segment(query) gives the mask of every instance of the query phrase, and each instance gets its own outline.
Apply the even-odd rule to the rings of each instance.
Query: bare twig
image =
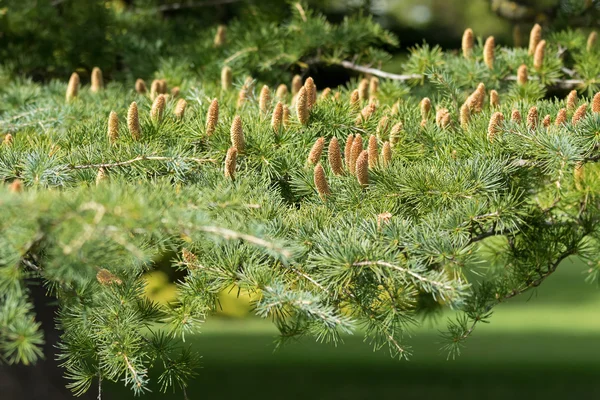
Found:
[[[288,260],[292,255],[290,251],[279,246],[276,243],[270,242],[258,237],[238,232],[225,228],[214,226],[205,226],[198,229],[204,232],[215,234],[224,238],[228,240],[236,239],[240,239],[256,245],[262,247],[272,250],[282,255]]]
[[[137,162],[144,161],[177,161],[175,160],[191,161],[195,162],[199,164],[213,162],[213,163],[217,161],[214,159],[202,159],[191,157],[180,157],[150,156],[140,156],[129,160],[110,163],[89,164],[83,165],[72,165],[68,167],[71,169],[87,169],[92,168],[96,169],[101,168],[110,168],[129,165]]]
[[[197,8],[222,5],[236,3],[242,0],[206,0],[204,1],[192,1],[176,3],[171,4],[167,4],[157,7],[157,11],[163,12],[168,11],[172,11],[176,10]]]

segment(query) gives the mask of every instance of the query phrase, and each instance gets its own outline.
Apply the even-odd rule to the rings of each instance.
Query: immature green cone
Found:
[[[504,120],[504,115],[500,112],[495,112],[490,119],[490,121],[488,127],[488,141],[493,142],[499,131],[501,125]]]
[[[358,182],[363,186],[369,185],[369,174],[368,172],[369,160],[368,150],[363,150],[358,156],[356,161],[355,172]]]
[[[545,52],[546,41],[545,40],[541,40],[538,44],[534,53],[534,57],[533,64],[535,69],[539,71],[543,67]]]
[[[465,103],[461,106],[460,111],[460,124],[462,128],[466,128],[468,126],[470,119],[470,115],[471,113],[468,104]]]
[[[284,84],[280,84],[277,89],[276,92],[275,97],[280,101],[285,103],[287,101],[288,95],[288,89],[286,85]]]
[[[291,84],[292,91],[292,95],[295,96],[298,94],[303,85],[301,76],[299,75],[295,75],[292,80],[292,86]]]
[[[234,180],[235,178],[235,173],[237,162],[237,158],[238,150],[234,147],[230,147],[227,152],[224,167],[224,173],[225,177]]]
[[[109,115],[108,124],[107,134],[110,144],[115,145],[118,138],[118,129],[119,121],[116,112],[112,111],[111,111]]]
[[[350,153],[349,165],[349,169],[350,173],[354,175],[355,173],[356,162],[363,149],[362,135],[358,134],[354,138]]]
[[[3,143],[4,145],[9,146],[13,144],[14,139],[12,135],[12,134],[9,133],[4,136]]]
[[[370,169],[374,169],[377,165],[378,157],[378,148],[377,139],[375,135],[371,135],[369,138],[368,147],[368,164]]]
[[[290,115],[291,113],[289,108],[287,105],[283,105],[283,123],[284,127],[288,127],[290,124]]]
[[[360,99],[359,92],[356,88],[351,94],[350,99],[350,103],[351,105],[354,109],[358,109],[360,103]]]
[[[161,81],[157,79],[154,79],[151,84],[150,95],[151,100],[155,100],[158,95],[161,94],[162,86]]]
[[[495,40],[493,36],[489,36],[486,40],[483,51],[484,61],[484,62],[489,69],[493,69],[494,65],[495,55]]]
[[[561,126],[561,125],[566,123],[567,121],[567,110],[564,108],[563,108],[558,111],[557,116],[555,121],[555,125],[557,126]]]
[[[103,74],[102,73],[101,69],[97,67],[94,67],[91,74],[91,86],[90,91],[94,93],[96,93],[104,88]]]
[[[391,129],[389,137],[391,145],[394,146],[399,142],[403,128],[403,126],[402,122],[397,122]]]
[[[530,130],[534,130],[537,129],[538,121],[538,111],[537,107],[534,106],[529,109],[527,117],[527,125]]]
[[[185,111],[186,109],[187,103],[185,99],[179,99],[176,105],[174,112],[176,119],[181,120],[184,118]]]
[[[95,182],[96,186],[98,186],[109,179],[104,168],[100,167],[98,171],[96,177]]]
[[[233,80],[232,69],[228,66],[224,66],[221,70],[221,84],[222,90],[227,91],[231,89]]]
[[[330,195],[331,193],[326,177],[324,170],[320,163],[315,166],[314,171],[314,183],[318,193],[321,199],[325,200],[326,196]]]
[[[96,278],[99,283],[103,286],[109,286],[115,284],[120,285],[122,284],[122,280],[120,279],[109,271],[110,270],[104,269],[100,269],[97,273]]]
[[[568,94],[566,102],[567,107],[567,111],[574,111],[577,106],[577,100],[578,102],[577,94],[577,90],[573,90]]]
[[[304,86],[306,90],[307,100],[307,105],[309,110],[313,107],[316,102],[317,98],[317,90],[316,86],[312,77],[308,77],[305,82]]]
[[[521,86],[526,84],[528,80],[528,72],[527,67],[524,63],[518,68],[517,75],[517,84]]]
[[[271,122],[271,126],[272,128],[276,133],[280,131],[282,123],[283,115],[283,104],[280,102],[278,102],[275,107],[272,117]]]
[[[347,137],[345,145],[344,155],[344,159],[347,169],[352,173],[353,169],[351,168],[352,152],[352,148],[354,140],[354,135],[350,134]]]
[[[302,87],[298,93],[297,98],[296,109],[297,115],[299,122],[303,125],[307,125],[309,120],[308,94],[305,87]]]
[[[140,94],[144,94],[148,91],[147,90],[146,84],[144,80],[138,78],[135,83],[135,91]]]
[[[542,34],[542,29],[540,25],[536,23],[532,29],[530,33],[529,47],[528,52],[529,55],[533,55],[538,45],[541,40]]]
[[[163,117],[166,104],[166,100],[165,95],[161,94],[159,94],[153,102],[150,115],[153,122],[159,122],[161,121]]]
[[[382,162],[384,167],[388,165],[391,161],[392,157],[392,152],[390,142],[386,141],[383,145],[382,152]]]
[[[546,128],[548,128],[551,124],[551,117],[550,115],[546,115],[543,119],[542,121],[542,125]]]
[[[325,139],[323,137],[319,137],[312,147],[309,154],[308,159],[308,163],[314,165],[318,163],[321,157],[324,147],[325,143]]]
[[[376,77],[372,77],[369,82],[369,98],[376,98],[379,90],[379,79]]]
[[[577,125],[585,116],[587,109],[587,104],[584,103],[577,109],[572,118],[572,123],[573,125]]]
[[[469,59],[472,57],[473,50],[474,44],[474,34],[472,29],[471,28],[467,28],[464,32],[462,38],[462,50],[464,58]]]
[[[219,25],[217,29],[217,32],[214,39],[214,45],[215,47],[219,47],[223,46],[226,42],[226,26],[224,25]]]
[[[10,193],[21,193],[23,190],[23,183],[20,179],[16,179],[12,181],[8,188]]]
[[[343,175],[343,168],[341,155],[341,151],[337,137],[333,137],[329,143],[328,152],[328,158],[329,164],[334,175]]]
[[[269,88],[267,85],[264,85],[261,90],[259,100],[259,106],[260,112],[264,115],[266,115],[269,111],[271,100],[271,96]]]
[[[586,48],[588,52],[591,52],[595,46],[595,45],[597,41],[598,35],[596,31],[592,31],[589,35],[587,39],[587,43]]]
[[[139,120],[137,102],[132,102],[128,110],[127,119],[127,123],[128,129],[133,139],[137,141],[141,139],[141,129]]]
[[[363,78],[360,82],[358,88],[359,99],[362,100],[367,100],[369,97],[369,80],[365,78]]]
[[[218,101],[215,97],[211,103],[209,107],[207,112],[206,123],[206,135],[210,137],[215,131],[218,123],[219,113],[219,106]]]
[[[432,107],[431,102],[429,98],[426,97],[421,100],[420,105],[421,120],[427,120]]]
[[[241,117],[239,115],[234,118],[231,126],[230,135],[232,146],[238,150],[238,153],[243,154],[245,150],[245,141]]]
[[[497,91],[495,90],[491,90],[490,93],[490,108],[493,109],[498,108],[500,105],[499,95]]]
[[[66,101],[69,102],[73,100],[77,97],[79,92],[80,80],[79,75],[75,72],[73,72],[69,80],[66,92]]]
[[[592,101],[592,112],[595,113],[600,113],[600,92],[599,92],[595,94]]]
[[[515,122],[520,124],[522,122],[522,118],[521,114],[518,109],[513,109],[512,112],[511,117],[511,121]]]

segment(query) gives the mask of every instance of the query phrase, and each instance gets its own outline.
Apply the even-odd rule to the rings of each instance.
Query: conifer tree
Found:
[[[184,343],[217,308],[219,292],[232,288],[255,295],[254,312],[278,326],[281,343],[306,335],[331,344],[350,332],[361,333],[375,349],[387,348],[393,358],[410,358],[410,333],[426,314],[443,309],[456,310],[443,335],[443,348],[454,357],[481,323],[490,321],[495,306],[537,288],[569,257],[578,256],[590,263],[588,281],[597,282],[600,276],[600,94],[600,53],[583,32],[546,33],[536,26],[530,48],[506,48],[467,29],[460,54],[425,44],[412,49],[401,75],[372,68],[390,57],[384,49],[399,44],[396,38],[362,14],[333,24],[301,3],[292,3],[292,17],[282,21],[260,20],[257,12],[226,25],[213,26],[181,57],[162,58],[156,73],[113,82],[97,68],[93,87],[76,73],[41,86],[4,68],[0,74],[0,127],[0,363],[35,365],[43,356],[44,333],[32,297],[32,284],[41,283],[58,306],[59,360],[73,393],[82,394],[106,381],[122,382],[138,395],[148,390],[149,379],[156,379],[162,390],[185,387],[197,372],[198,355]],[[171,267],[181,271],[176,300],[164,306],[144,296],[144,275],[158,261],[173,254]],[[313,64],[342,66],[355,76],[345,85],[327,90],[308,74]],[[150,368],[161,370],[157,377],[149,375]]]

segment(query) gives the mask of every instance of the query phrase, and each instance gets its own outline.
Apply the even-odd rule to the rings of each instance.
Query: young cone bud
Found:
[[[288,106],[287,105],[283,105],[283,123],[284,127],[288,127],[290,124],[290,110]]]
[[[331,194],[328,182],[327,181],[324,170],[320,163],[315,166],[314,171],[314,183],[318,193],[321,199],[325,200],[327,195]]]
[[[493,108],[497,108],[500,106],[500,102],[498,92],[495,90],[491,90],[490,93],[490,108],[495,109]]]
[[[326,100],[331,94],[331,88],[328,87],[324,89],[320,96],[320,100]]]
[[[363,150],[363,145],[362,138],[360,134],[357,134],[354,138],[350,154],[349,167],[350,173],[354,175],[355,173],[356,162],[360,154]]]
[[[421,100],[420,105],[421,120],[427,120],[429,116],[430,111],[432,107],[431,102],[429,98],[426,97]]]
[[[333,137],[329,143],[328,152],[328,158],[331,169],[334,175],[343,175],[343,169],[341,156],[341,152],[338,140],[336,137]]]
[[[346,166],[351,173],[352,173],[353,169],[351,167],[352,152],[352,148],[354,140],[354,135],[350,134],[349,134],[346,141],[345,146],[344,155],[344,159]]]
[[[551,124],[551,117],[550,115],[547,115],[543,118],[542,123],[545,128],[548,128]]]
[[[282,121],[283,115],[283,104],[280,102],[278,102],[275,107],[272,117],[271,122],[271,126],[273,130],[277,133],[281,128]]]
[[[122,284],[122,280],[120,279],[109,271],[110,270],[104,269],[100,269],[97,273],[96,278],[99,283],[103,286],[109,286],[115,284],[120,285]]]
[[[139,120],[137,102],[132,102],[128,110],[127,119],[127,123],[128,129],[133,139],[137,141],[141,139],[141,129]]]
[[[587,40],[587,44],[586,48],[588,52],[591,52],[595,46],[595,45],[597,41],[598,35],[596,31],[592,31],[589,35]]]
[[[440,128],[446,128],[447,126],[447,117],[445,116],[449,116],[449,110],[445,108],[441,108],[443,109],[439,109],[436,113],[436,125]]]
[[[97,186],[104,182],[108,180],[108,177],[104,168],[100,167],[98,171],[96,177],[95,182],[96,186]]]
[[[489,36],[486,40],[484,47],[483,54],[484,58],[484,62],[489,69],[493,69],[494,65],[495,55],[495,41],[493,36]]]
[[[517,84],[521,86],[526,84],[528,80],[528,74],[527,67],[524,63],[518,68],[517,75]]]
[[[544,61],[545,51],[546,42],[545,40],[541,40],[538,44],[534,53],[534,57],[533,64],[535,69],[539,71],[543,66]]]
[[[351,106],[355,109],[357,109],[360,103],[360,96],[359,91],[360,90],[356,89],[351,93],[350,100],[350,102]]]
[[[317,98],[317,89],[314,83],[314,81],[312,77],[308,77],[305,82],[304,87],[306,88],[307,104],[309,110],[313,107],[316,102]]]
[[[568,94],[566,102],[567,106],[567,111],[571,111],[576,109],[578,98],[576,90],[573,90]]]
[[[465,103],[461,106],[460,111],[460,123],[462,128],[466,128],[468,126],[470,119],[470,109],[467,103]]]
[[[268,113],[270,105],[271,99],[271,95],[268,86],[264,85],[261,90],[259,100],[259,108],[262,114],[264,115]]]
[[[500,112],[495,112],[490,119],[490,121],[488,127],[488,141],[493,142],[499,131],[501,123],[504,121],[504,117],[502,113]]]
[[[362,109],[361,114],[363,122],[364,121],[368,120],[374,113],[375,112],[377,107],[375,103],[370,103]]]
[[[388,131],[390,127],[390,123],[388,115],[384,115],[380,120],[377,126],[376,132],[378,137],[380,138],[385,135]]]
[[[114,143],[115,145],[118,138],[118,127],[119,121],[116,112],[112,111],[111,111],[109,115],[108,124],[107,135],[110,143],[114,145]]]
[[[166,100],[165,95],[161,94],[156,97],[156,98],[153,103],[151,110],[151,120],[155,122],[159,122],[162,120],[166,104]]]
[[[219,115],[219,106],[218,101],[215,97],[211,103],[209,107],[207,112],[206,123],[206,135],[211,136],[215,131],[217,126]]]
[[[291,85],[292,91],[292,95],[295,96],[298,94],[303,85],[301,76],[299,75],[295,75],[292,80],[292,87]]]
[[[233,80],[232,69],[228,66],[223,66],[223,67],[221,71],[221,84],[222,90],[227,91],[231,89]]]
[[[219,25],[217,29],[217,32],[214,39],[214,45],[215,47],[219,47],[223,46],[226,42],[226,26],[224,25]]]
[[[284,84],[280,84],[277,89],[276,91],[276,95],[275,95],[278,100],[282,102],[286,102],[287,101],[288,93],[288,89],[286,85]]]
[[[145,94],[147,91],[147,89],[145,81],[142,79],[137,79],[135,83],[135,91],[140,94]]]
[[[307,125],[309,120],[308,97],[308,95],[305,87],[302,87],[298,93],[297,96],[296,109],[297,115],[299,122],[303,125]]]
[[[226,178],[235,179],[235,173],[237,161],[237,157],[238,151],[235,147],[230,147],[227,152],[225,161],[224,170],[224,174]]]
[[[150,98],[153,100],[156,99],[156,98],[161,91],[161,84],[160,80],[156,79],[154,79],[151,84],[150,94]]]
[[[91,89],[90,87],[91,92],[96,93],[104,88],[104,84],[102,71],[98,67],[94,67],[91,74]]]
[[[391,162],[392,156],[392,152],[390,142],[386,141],[383,145],[382,152],[382,156],[383,166],[387,166]]]
[[[23,190],[23,184],[21,180],[17,179],[13,180],[15,181],[12,181],[8,188],[10,193],[21,193]]]
[[[159,82],[159,93],[162,94],[167,94],[168,90],[168,88],[167,81],[164,79],[160,79]]]
[[[379,79],[376,77],[372,77],[369,82],[369,98],[376,98],[377,96],[378,91],[379,87]]]
[[[171,88],[171,97],[173,97],[174,98],[179,96],[180,94],[180,87],[178,86]]]
[[[358,182],[363,186],[369,185],[369,179],[368,166],[369,162],[368,160],[369,156],[367,150],[363,150],[358,156],[356,161],[355,172]]]
[[[530,36],[528,52],[529,55],[533,55],[538,45],[541,40],[542,34],[542,29],[540,25],[536,23],[532,29],[530,33]]]
[[[389,135],[390,143],[393,147],[394,146],[399,142],[403,128],[403,126],[402,122],[397,122],[392,128]]]
[[[595,94],[592,101],[592,112],[595,113],[600,113],[600,92],[599,92]]]
[[[4,145],[8,146],[12,145],[12,144],[14,140],[13,135],[9,133],[4,136],[3,143]]]
[[[368,160],[369,168],[372,169],[376,167],[377,166],[378,156],[378,148],[377,139],[375,135],[371,135],[369,139],[368,146]]]
[[[314,165],[318,163],[321,157],[322,153],[325,143],[325,139],[321,136],[314,144],[311,149],[307,160],[309,164]]]
[[[176,105],[174,112],[176,119],[180,120],[184,118],[184,116],[187,104],[186,100],[182,98],[183,99],[179,99]]]
[[[573,125],[577,125],[585,116],[587,109],[587,104],[584,103],[577,109],[572,118],[572,123]]]
[[[243,154],[245,150],[245,141],[243,131],[242,121],[240,116],[235,116],[231,126],[230,135],[232,147],[235,147],[240,154]]]
[[[361,100],[365,100],[369,98],[369,80],[365,79],[362,79],[359,84],[358,89],[359,99]]]
[[[558,126],[559,126],[566,123],[567,119],[567,110],[564,108],[563,108],[558,111],[557,116],[555,121],[555,125]]]
[[[534,106],[529,109],[527,117],[527,125],[530,130],[534,130],[537,128],[538,122],[538,111],[537,107]]]
[[[79,75],[75,72],[73,72],[69,80],[66,92],[66,101],[69,102],[73,100],[77,97],[79,92],[80,80]]]
[[[467,28],[464,32],[462,38],[462,50],[464,58],[469,59],[472,57],[474,42],[474,36],[473,31],[471,28]]]
[[[511,121],[515,122],[520,124],[522,122],[522,118],[521,114],[518,109],[513,109],[512,112],[511,117]]]

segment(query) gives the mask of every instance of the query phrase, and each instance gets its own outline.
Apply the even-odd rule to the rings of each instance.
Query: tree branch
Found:
[[[129,165],[137,162],[144,161],[174,161],[178,160],[189,161],[193,161],[199,164],[211,162],[216,162],[216,159],[202,159],[191,157],[176,157],[154,156],[140,156],[129,160],[110,163],[89,164],[85,165],[70,165],[69,168],[72,169],[87,169],[91,168],[95,169],[102,168],[110,168]]]

